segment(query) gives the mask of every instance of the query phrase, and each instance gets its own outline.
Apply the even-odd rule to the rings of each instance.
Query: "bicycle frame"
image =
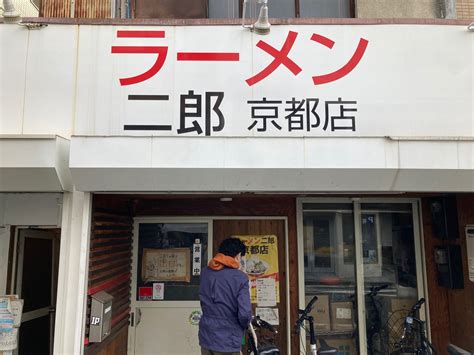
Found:
[[[249,347],[247,352],[256,355],[275,355],[280,354],[279,349],[272,343],[274,342],[268,343],[263,342],[263,346],[259,340],[253,322],[255,322],[255,326],[261,328],[259,329],[265,328],[269,330],[274,334],[277,334],[278,332],[273,326],[261,319],[258,316],[253,318],[249,325],[247,329]]]
[[[433,346],[429,341],[426,335],[426,327],[425,322],[416,317],[416,314],[418,314],[420,308],[423,304],[426,301],[422,298],[413,306],[410,312],[405,319],[405,324],[402,336],[400,342],[399,350],[406,353],[410,353],[422,355],[438,354],[436,350]],[[418,326],[418,334],[420,341],[420,346],[411,349],[405,346],[408,335],[411,334],[413,323],[416,323]]]
[[[404,349],[402,345],[401,349],[403,351],[408,351],[415,354],[420,355],[437,354],[436,350],[431,344],[428,339],[426,335],[426,327],[425,322],[419,319],[412,316],[407,316],[406,320],[405,322],[410,324],[410,327],[413,322],[418,323],[418,332],[420,339],[420,346],[416,348],[412,349]],[[406,326],[404,332],[402,336],[402,342],[406,338],[407,334],[406,330]]]
[[[301,326],[302,328],[305,321],[309,322],[310,340],[310,349],[311,355],[318,355],[318,351],[316,343],[316,337],[314,325],[314,317],[309,315],[313,307],[313,306],[317,299],[317,296],[314,296],[308,304],[304,310],[299,310],[299,314],[301,314],[299,318],[295,324],[295,332],[298,334]],[[320,339],[321,347],[319,354],[335,354],[338,350],[327,345],[324,341]]]

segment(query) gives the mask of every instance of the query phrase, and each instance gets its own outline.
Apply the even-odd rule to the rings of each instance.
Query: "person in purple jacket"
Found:
[[[199,293],[202,312],[202,316],[199,323],[199,341],[202,355],[240,355],[243,335],[252,318],[252,309],[250,300],[248,276],[240,268],[241,257],[245,255],[246,249],[244,243],[238,238],[229,238],[222,241],[217,254],[201,272]]]

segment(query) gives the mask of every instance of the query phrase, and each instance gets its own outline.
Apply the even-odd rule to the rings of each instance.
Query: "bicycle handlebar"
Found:
[[[370,291],[370,295],[372,296],[376,296],[380,291],[389,287],[389,284],[384,284],[380,286],[375,286],[371,287]]]
[[[422,298],[418,300],[416,304],[412,307],[411,312],[415,312],[418,311],[425,302],[425,300],[426,299]]]
[[[264,328],[274,333],[275,334],[279,333],[278,332],[274,326],[262,319],[258,316],[257,316],[252,319],[252,320],[254,324],[260,328]]]
[[[306,306],[304,310],[299,310],[300,317],[298,319],[295,323],[295,333],[299,334],[299,330],[308,314],[310,313],[313,308],[314,304],[317,300],[318,298],[317,296],[313,296],[313,297]]]
[[[313,308],[315,302],[317,301],[318,297],[316,296],[314,296],[307,305],[304,311],[303,312],[304,315],[306,315],[311,312],[311,311]]]

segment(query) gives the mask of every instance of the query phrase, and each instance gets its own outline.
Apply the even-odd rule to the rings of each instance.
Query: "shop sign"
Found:
[[[280,26],[264,37],[254,35],[237,26],[203,27],[129,27],[80,27],[87,35],[80,38],[76,134],[202,137],[330,136],[445,135],[462,132],[469,128],[472,121],[472,99],[470,43],[456,28],[442,26],[444,42],[450,46],[441,50],[436,39],[440,29],[435,26],[343,26]],[[457,117],[455,126],[438,117]],[[454,60],[452,52],[460,52]]]
[[[199,239],[195,239],[195,244],[193,244],[193,260],[192,275],[195,276],[199,276],[201,272],[201,263],[202,265],[201,259],[202,247]]]

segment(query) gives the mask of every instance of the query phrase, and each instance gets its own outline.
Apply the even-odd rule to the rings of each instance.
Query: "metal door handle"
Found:
[[[142,313],[140,308],[136,308],[136,322],[135,327],[136,327],[140,324],[141,320],[141,317]]]

